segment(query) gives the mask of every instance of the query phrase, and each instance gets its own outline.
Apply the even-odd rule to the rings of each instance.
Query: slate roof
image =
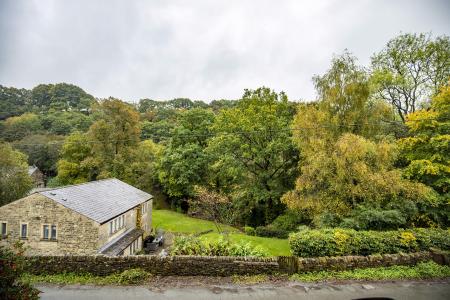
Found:
[[[37,167],[33,165],[34,166],[28,166],[28,175],[30,175],[30,176],[37,170],[39,169]]]
[[[118,238],[109,243],[100,249],[99,253],[110,256],[116,256],[127,247],[140,236],[145,232],[141,229],[135,228],[129,230],[122,235]]]
[[[63,187],[46,191],[40,191],[38,193],[57,202],[62,205],[83,215],[101,224],[102,224],[119,215],[152,198],[152,195],[140,190],[117,179],[108,179],[90,182],[82,184]]]

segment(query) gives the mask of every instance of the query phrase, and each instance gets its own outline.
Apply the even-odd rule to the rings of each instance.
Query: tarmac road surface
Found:
[[[416,299],[433,300],[450,300],[450,284],[446,282],[393,282],[389,283],[364,283],[332,284],[328,283],[320,284],[309,284],[293,283],[287,286],[259,285],[247,286],[231,285],[221,286],[215,285],[209,286],[178,288],[169,288],[159,289],[149,286],[90,286],[72,285],[68,286],[36,285],[41,291],[41,299],[48,300],[64,300],[81,299],[91,300],[106,299],[111,300],[120,299],[133,300],[150,299],[154,300],[171,299],[194,300],[207,299],[250,299],[254,300],[265,299],[287,300],[294,299],[326,300],[355,299],[362,299],[367,298],[404,300]]]

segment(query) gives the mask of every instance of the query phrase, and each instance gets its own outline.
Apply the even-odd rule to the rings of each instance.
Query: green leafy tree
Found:
[[[75,184],[95,180],[99,173],[99,168],[98,163],[94,158],[92,154],[92,143],[89,142],[87,135],[80,132],[74,132],[66,138],[61,150],[61,158],[57,164],[58,173],[57,180],[58,184],[62,185],[69,184]]]
[[[52,134],[61,135],[68,135],[75,131],[79,131],[86,132],[89,128],[93,121],[93,117],[79,112],[55,112],[49,111],[46,115],[41,116],[41,120],[42,126],[45,130]]]
[[[265,87],[254,90],[246,90],[242,99],[238,101],[234,108],[222,110],[217,116],[213,126],[215,136],[209,141],[208,150],[213,158],[210,168],[209,185],[219,192],[231,193],[233,199],[241,209],[243,221],[252,225],[259,225],[269,223],[284,211],[284,206],[280,201],[281,195],[292,187],[292,178],[295,177],[298,154],[291,141],[291,133],[289,129],[293,114],[286,95],[282,93],[278,94]]]
[[[56,176],[57,162],[59,158],[59,152],[64,141],[64,136],[50,135],[38,134],[36,135],[31,135],[27,136],[21,140],[13,143],[14,148],[24,153],[28,156],[28,165],[36,165],[45,175],[50,176]]]
[[[431,102],[431,108],[427,110],[420,110],[408,115],[406,119],[406,124],[409,130],[410,136],[399,141],[404,156],[407,160],[408,164],[404,171],[405,177],[422,182],[432,187],[441,194],[446,194],[450,193],[450,93],[450,86],[448,85],[442,88],[441,93],[434,97]]]
[[[124,180],[130,184],[145,191],[150,192],[155,189],[158,184],[158,173],[161,156],[163,151],[163,147],[155,143],[151,140],[146,140],[139,143],[138,147],[133,152],[133,158],[131,164],[127,167]]]
[[[33,88],[31,92],[31,105],[36,109],[40,111],[47,111],[50,109],[61,111],[62,110],[68,111],[73,109],[78,110],[88,110],[92,104],[95,103],[95,99],[80,88],[74,85],[65,83],[59,83],[57,84],[42,84]]]
[[[205,150],[207,145],[207,141],[211,134],[210,128],[214,120],[214,115],[211,111],[199,108],[184,111],[180,116],[179,125],[173,129],[171,141],[164,151],[161,161],[161,167],[159,175],[159,179],[163,187],[168,195],[176,200],[184,199],[194,195],[194,186],[202,182],[206,176],[209,157]]]
[[[28,135],[34,134],[38,132],[42,129],[41,124],[39,117],[35,114],[30,113],[26,113],[19,116],[7,118],[3,123],[3,131],[1,135],[6,141],[10,141],[19,140]]]
[[[8,119],[6,118],[10,117],[20,115],[26,112],[28,108],[29,104],[30,95],[30,91],[25,89],[19,89],[12,87],[7,87],[0,85],[0,120]]]
[[[440,87],[445,85],[450,75],[450,41],[448,36],[440,36],[434,39],[428,34],[403,34],[389,41],[383,50],[372,57],[372,68],[373,70],[372,81],[377,91],[377,96],[384,99],[394,107],[403,122],[407,114],[414,112],[428,99],[434,94],[438,93]]]
[[[449,226],[450,220],[450,123],[450,85],[441,88],[441,92],[432,99],[431,104],[431,108],[427,110],[419,110],[406,116],[406,124],[408,127],[410,136],[400,140],[399,144],[401,148],[403,157],[406,161],[406,166],[403,173],[406,178],[421,182],[431,187],[441,195],[440,200],[440,205],[429,208],[425,207],[422,209],[423,213],[417,221],[421,226],[437,224]]]
[[[307,209],[316,218],[326,213],[334,214],[339,218],[350,216],[354,210],[361,206],[384,210],[405,209],[407,205],[436,205],[436,198],[434,192],[423,184],[412,182],[402,177],[401,171],[394,166],[398,153],[395,144],[386,141],[374,142],[350,133],[345,133],[336,142],[327,149],[318,149],[314,155],[310,155],[301,167],[301,174],[297,179],[295,190],[284,195],[283,200],[290,208]],[[408,216],[412,222],[413,216]]]
[[[0,143],[0,185],[0,206],[9,203],[26,195],[32,187],[32,182],[31,178],[28,174],[28,167],[26,155],[13,149],[8,143]]]

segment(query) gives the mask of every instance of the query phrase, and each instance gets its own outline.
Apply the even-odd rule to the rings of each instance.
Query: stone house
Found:
[[[0,245],[11,245],[20,239],[27,248],[27,254],[34,255],[79,255],[102,254],[112,256],[133,254],[142,249],[143,239],[151,232],[152,216],[152,195],[142,191],[117,179],[106,179],[97,181],[36,192],[25,197],[0,207]]]
[[[45,187],[45,185],[44,174],[40,171],[38,167],[34,166],[29,166],[28,169],[28,173],[31,178],[32,178],[33,182],[34,188],[41,188]]]

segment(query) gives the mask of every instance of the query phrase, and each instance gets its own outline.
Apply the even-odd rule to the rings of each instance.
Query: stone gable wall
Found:
[[[19,240],[22,241],[27,249],[27,254],[34,255],[57,255],[72,254],[83,255],[96,254],[98,247],[98,224],[88,218],[69,209],[42,195],[35,193],[19,200],[10,203],[4,206],[0,207],[0,221],[7,221],[7,239],[0,239],[0,245],[10,245]],[[42,239],[42,224],[52,224],[57,225],[57,241],[45,240]],[[20,239],[20,223],[28,223],[28,239]]]

